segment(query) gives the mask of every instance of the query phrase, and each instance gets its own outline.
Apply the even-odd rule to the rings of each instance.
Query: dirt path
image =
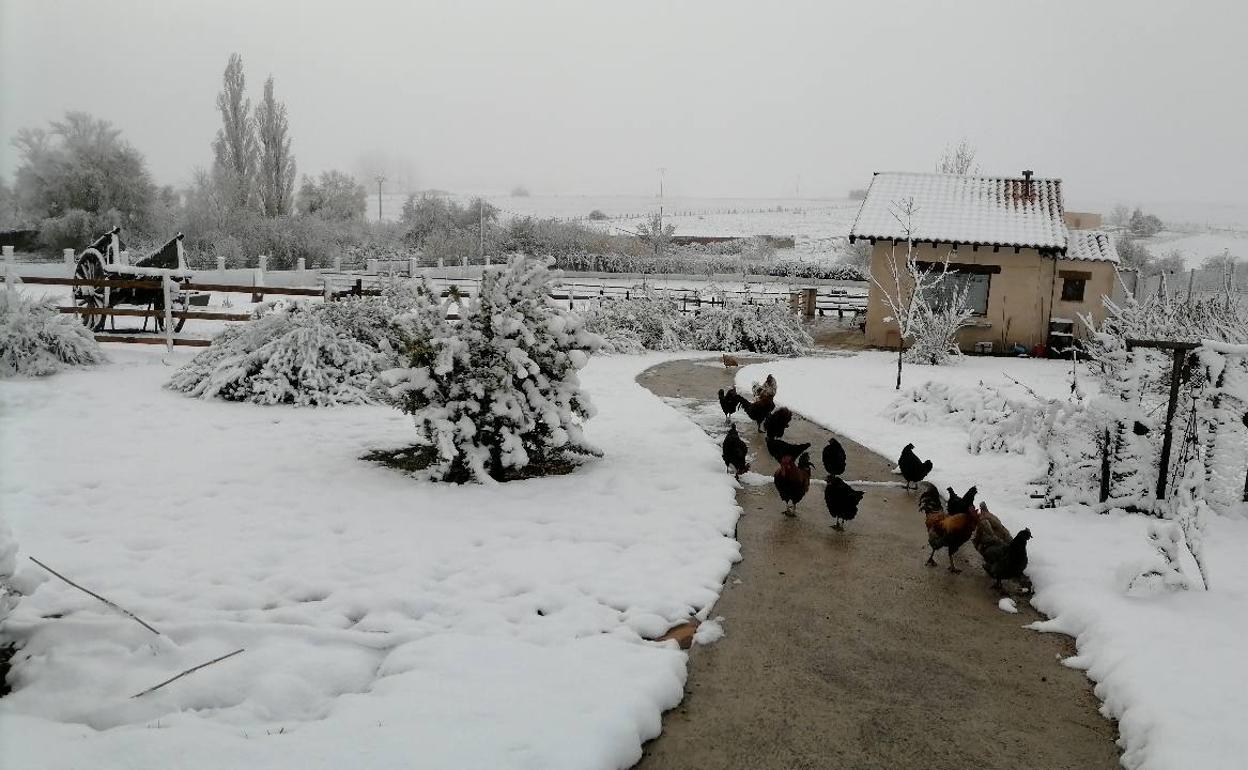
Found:
[[[1056,662],[1074,652],[1070,639],[1021,628],[1040,616],[1019,600],[1020,614],[1004,613],[970,545],[959,553],[962,575],[924,566],[927,536],[913,494],[895,486],[866,486],[858,518],[842,534],[831,530],[820,486],[813,484],[795,519],[786,519],[773,485],[745,486],[736,497],[744,512],[736,530],[745,557],[731,572],[713,614],[724,617],[725,638],[692,651],[685,701],[665,715],[662,736],[648,744],[639,768],[862,768],[1089,769],[1118,767],[1115,726],[1097,713],[1098,704],[1084,675]],[[686,361],[662,364],[643,373],[637,381],[660,396],[714,400],[715,389],[731,385],[732,371]],[[890,462],[841,437],[848,455],[847,480],[895,482]],[[752,425],[738,427],[751,446],[755,471],[769,477],[776,467]],[[796,418],[785,439],[823,447],[829,432]]]

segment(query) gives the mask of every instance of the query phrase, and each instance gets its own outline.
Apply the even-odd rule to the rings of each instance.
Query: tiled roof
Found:
[[[906,235],[903,225],[894,214],[903,202],[913,200],[915,208],[911,221],[911,238],[918,241],[1029,247],[1064,250],[1067,244],[1067,231],[1064,223],[1060,180],[1031,178],[1029,195],[1024,178],[972,176],[936,173],[880,172],[875,175],[850,233],[853,238],[904,239]]]
[[[1117,264],[1119,260],[1116,244],[1111,234],[1101,230],[1073,230],[1068,232],[1068,247],[1065,258],[1070,260],[1103,261]]]

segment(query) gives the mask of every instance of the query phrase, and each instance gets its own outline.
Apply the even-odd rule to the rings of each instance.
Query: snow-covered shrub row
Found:
[[[736,255],[681,253],[658,255],[571,253],[556,256],[556,267],[571,272],[587,272],[702,275],[713,274],[745,274],[795,278],[858,281],[868,280],[866,274],[857,266],[841,264],[824,264],[791,260],[752,260]]]
[[[770,303],[754,305],[743,304],[702,310],[689,319],[689,327],[692,333],[692,347],[705,350],[744,351],[791,356],[800,355],[813,344],[813,340],[803,327],[799,318],[784,305]]]
[[[16,570],[16,557],[18,549],[18,545],[7,523],[4,512],[0,510],[0,623],[4,622],[10,612],[18,604],[19,594],[11,583]],[[4,685],[0,681],[0,689]],[[1,656],[4,650],[0,650]]]
[[[103,362],[105,357],[94,337],[77,317],[59,313],[54,302],[47,299],[29,300],[14,290],[0,290],[0,377],[49,375],[70,366],[96,364]]]
[[[587,328],[604,339],[603,351],[613,353],[633,353],[645,350],[683,350],[687,349],[745,351],[782,355],[799,355],[814,343],[803,327],[799,318],[783,305],[773,303],[759,304],[740,304],[715,308],[704,308],[689,316],[683,315],[675,301],[651,291],[626,299],[606,300],[584,313]]]
[[[215,337],[211,345],[174,374],[167,387],[200,398],[219,398],[263,404],[283,403],[304,406],[329,406],[375,402],[381,394],[376,375],[394,360],[398,335],[390,320],[420,302],[427,289],[419,282],[406,281],[389,284],[380,297],[360,297],[325,303],[270,302],[260,308],[260,317],[246,324],[229,327]]]
[[[460,322],[451,326],[442,308],[432,303],[423,303],[394,321],[401,334],[403,365],[381,373],[390,402],[415,418],[420,444],[437,452],[426,470],[432,479],[458,482],[499,480],[534,463],[540,467],[567,460],[569,454],[595,453],[582,436],[582,422],[594,414],[577,374],[601,343],[576,314],[555,308],[547,301],[548,285],[553,277],[542,260],[513,256],[505,269],[485,272],[478,296],[460,306]]]

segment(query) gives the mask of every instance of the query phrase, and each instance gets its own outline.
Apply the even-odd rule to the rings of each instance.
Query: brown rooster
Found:
[[[936,487],[928,482],[920,482],[918,486],[919,492],[919,507],[924,516],[931,553],[926,563],[929,566],[937,566],[934,557],[936,550],[947,549],[949,556],[949,571],[955,573],[961,572],[954,564],[954,554],[963,545],[970,540],[975,532],[978,521],[978,512],[973,508],[960,513],[947,513]]]
[[[803,453],[795,464],[793,456],[785,456],[781,461],[780,466],[773,475],[774,484],[781,498],[786,503],[785,516],[796,516],[796,507],[806,494],[810,485],[812,467],[808,453]]]
[[[755,382],[752,387],[752,394],[756,400],[765,398],[773,401],[777,393],[777,382],[773,375],[769,374],[762,384]]]

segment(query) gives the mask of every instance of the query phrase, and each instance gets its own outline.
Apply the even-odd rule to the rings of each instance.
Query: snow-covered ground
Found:
[[[66,584],[48,578],[21,603],[10,622],[26,645],[15,660],[14,692],[0,703],[0,763],[6,767],[623,768],[639,759],[642,741],[659,734],[661,712],[681,700],[686,658],[674,645],[643,641],[713,604],[739,547],[732,535],[739,512],[717,448],[702,430],[633,381],[638,371],[671,355],[595,358],[582,376],[599,410],[586,433],[606,454],[570,476],[510,483],[501,487],[428,485],[359,459],[368,449],[403,446],[414,436],[409,418],[387,407],[304,409],[194,400],[161,388],[174,366],[191,354],[107,346],[112,364],[41,380],[0,382],[0,504],[20,544],[26,581],[43,573],[25,557],[34,557],[141,616],[166,636],[155,635]],[[190,667],[240,648],[246,651],[139,698],[130,697]]]
[[[1248,228],[1242,231],[1228,230],[1179,232],[1165,231],[1152,237],[1140,241],[1155,257],[1163,257],[1177,251],[1182,255],[1188,268],[1200,268],[1204,260],[1211,257],[1220,257],[1227,254],[1236,259],[1248,261]]]
[[[1119,720],[1126,767],[1153,770],[1227,770],[1244,767],[1248,738],[1243,726],[1248,713],[1248,660],[1244,654],[1248,627],[1248,521],[1216,517],[1208,526],[1205,547],[1212,590],[1182,591],[1146,597],[1125,595],[1124,586],[1139,564],[1155,555],[1145,535],[1149,519],[1128,515],[1099,515],[1068,509],[1034,509],[1029,482],[1045,472],[1041,459],[1033,454],[970,454],[966,429],[946,423],[897,424],[885,414],[894,398],[895,357],[886,353],[868,352],[852,355],[778,361],[742,368],[736,382],[743,388],[773,372],[779,383],[778,402],[888,457],[896,457],[905,443],[915,443],[918,455],[935,461],[931,481],[960,491],[977,484],[981,499],[1014,531],[1025,526],[1032,530],[1030,573],[1037,591],[1031,602],[1050,617],[1037,630],[1064,632],[1077,639],[1078,654],[1062,663],[1085,670],[1094,682],[1106,715]],[[972,387],[981,382],[1004,387],[1019,398],[1029,398],[1007,375],[1050,397],[1064,397],[1069,391],[1070,363],[1001,358],[966,358],[956,365],[938,368],[906,365],[902,390],[929,380]],[[964,579],[989,579],[969,569]],[[1086,389],[1090,383],[1085,372],[1079,384]]]

